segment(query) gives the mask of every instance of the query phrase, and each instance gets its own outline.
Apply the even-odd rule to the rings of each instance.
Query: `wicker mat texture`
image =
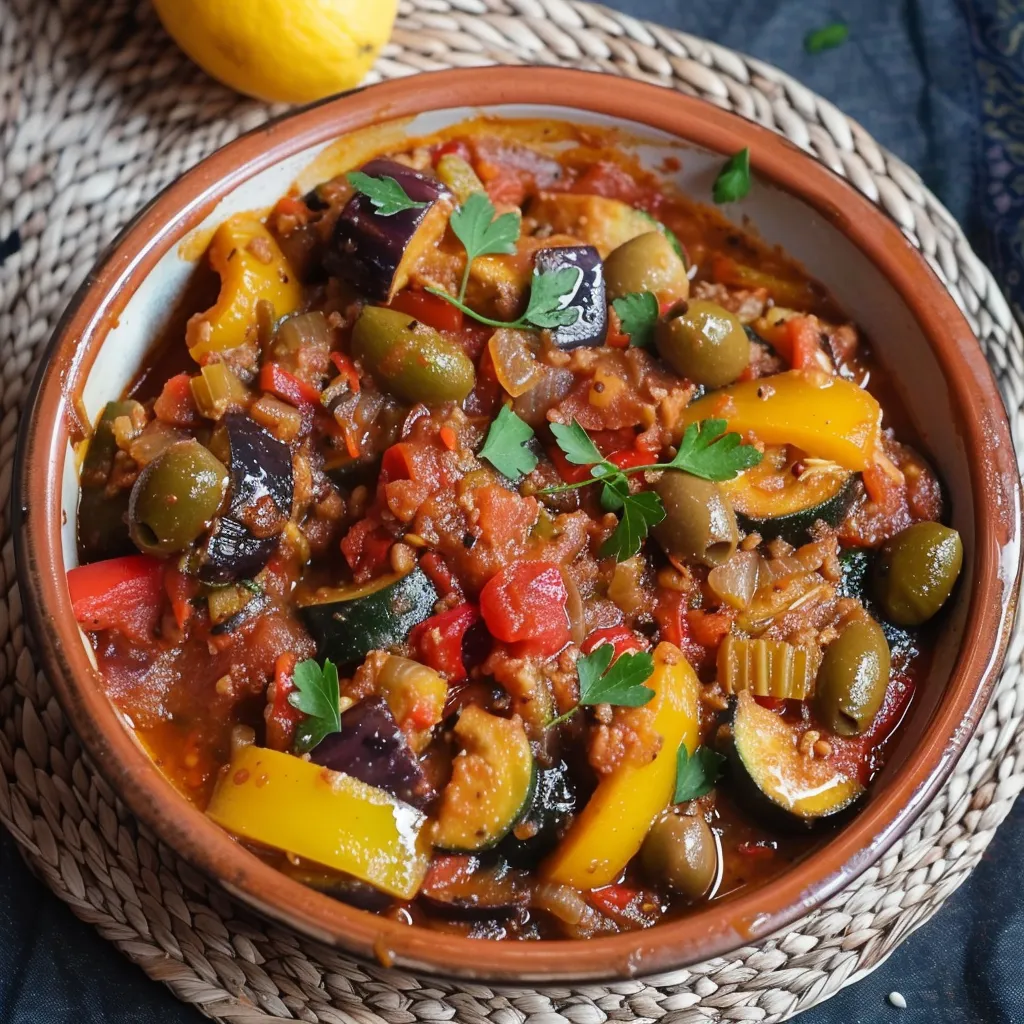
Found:
[[[284,1018],[342,1024],[403,1024],[450,1021],[480,1024],[600,1024],[605,1021],[782,1021],[829,996],[873,967],[937,909],[972,870],[1024,783],[1022,643],[1017,635],[993,703],[949,782],[900,843],[854,885],[779,937],[667,976],[612,985],[539,992],[427,981],[358,962],[260,920],[212,888],[135,823],[83,758],[45,679],[37,670],[22,618],[7,514],[16,433],[28,382],[54,322],[105,244],[145,201],[202,157],[279,110],[245,100],[211,82],[170,44],[148,4],[117,0],[0,0],[0,250],[18,249],[0,267],[0,813],[31,866],[72,909],[148,973],[214,1019],[255,1024]],[[1024,344],[1004,299],[953,220],[910,170],[829,104],[777,70],[710,43],[575,0],[402,0],[398,26],[370,80],[456,66],[503,62],[577,65],[650,81],[704,98],[786,134],[882,206],[927,257],[973,325],[1001,384],[1018,442],[1024,425]]]

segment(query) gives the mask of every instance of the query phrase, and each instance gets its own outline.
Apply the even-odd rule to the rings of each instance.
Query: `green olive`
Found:
[[[814,699],[818,716],[831,731],[842,736],[859,735],[869,728],[884,699],[890,672],[890,652],[883,630],[873,619],[852,622],[826,649],[817,674]]]
[[[128,514],[131,538],[142,551],[153,554],[167,554],[184,550],[207,530],[223,504],[229,481],[228,469],[209,450],[193,438],[172,444],[141,471],[131,491]]]
[[[668,240],[661,232],[656,230],[635,237],[614,249],[603,263],[609,299],[615,299],[634,292],[652,292],[662,302],[683,300],[689,296],[689,281],[685,265]]]
[[[641,863],[648,878],[653,884],[667,887],[671,891],[695,900],[705,896],[714,884],[718,871],[719,854],[714,835],[702,817],[681,815],[670,809],[654,823],[641,848]]]
[[[463,401],[475,384],[475,370],[472,362],[458,344],[445,338],[437,331],[396,310],[366,306],[353,328],[352,352],[387,390],[399,398],[432,406]]]
[[[703,300],[693,300],[688,303],[685,310],[660,323],[656,333],[657,347],[662,358],[679,374],[696,384],[713,388],[722,387],[735,381],[750,363],[750,345],[747,335],[736,316],[714,302]]]
[[[717,483],[677,471],[665,471],[654,488],[660,497],[665,510],[665,518],[653,528],[652,533],[668,554],[683,560],[697,561],[712,567],[722,564],[735,552],[738,540],[736,516],[725,494]]]
[[[875,572],[874,587],[875,595],[886,618],[897,625],[912,626],[921,624],[936,614],[949,597],[961,570],[963,554],[962,540],[956,530],[935,522],[919,522],[908,527],[888,540],[882,547]]]

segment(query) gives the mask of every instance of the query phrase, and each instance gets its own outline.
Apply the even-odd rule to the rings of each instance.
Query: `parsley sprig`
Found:
[[[534,430],[507,406],[502,406],[497,416],[490,426],[483,446],[479,453],[478,457],[486,460],[508,479],[514,480],[533,471],[539,459],[533,452],[523,446],[534,437]]]
[[[848,25],[841,22],[835,22],[810,32],[804,38],[804,47],[806,52],[813,55],[840,46],[847,40],[849,33]]]
[[[428,286],[425,290],[444,299],[478,322],[497,328],[519,329],[540,328],[552,329],[561,326],[570,326],[578,320],[581,312],[577,306],[567,306],[566,301],[574,295],[584,274],[579,267],[567,266],[551,271],[535,272],[527,308],[523,315],[514,321],[501,321],[487,317],[471,309],[460,300],[440,289]]]
[[[636,347],[649,347],[654,340],[654,331],[659,318],[659,304],[656,296],[650,292],[644,291],[629,293],[613,300],[612,305],[619,319],[623,332],[630,336],[630,345]]]
[[[713,190],[713,198],[716,205],[741,200],[749,194],[751,187],[750,156],[749,148],[744,148],[729,159],[722,168],[714,183]]]
[[[314,749],[327,735],[341,731],[339,699],[340,693],[338,672],[336,666],[327,658],[322,667],[313,659],[307,659],[296,665],[292,676],[296,689],[288,695],[287,702],[307,716],[297,730],[294,747],[296,753],[304,753]]]
[[[680,744],[677,757],[677,774],[673,802],[677,804],[696,799],[708,793],[718,781],[725,757],[709,747],[699,746],[691,757],[685,744]]]
[[[497,216],[495,208],[485,193],[474,192],[452,213],[449,223],[454,233],[464,246],[467,256],[458,296],[460,302],[464,301],[472,263],[479,256],[498,254],[515,254],[520,231],[520,217],[515,213],[510,212]]]
[[[654,696],[654,690],[642,684],[653,674],[654,665],[652,656],[646,652],[623,653],[612,663],[615,648],[609,643],[602,643],[591,654],[579,657],[576,664],[579,680],[579,702],[549,723],[548,728],[554,727],[569,719],[583,706],[603,704],[631,707],[638,707],[647,704]]]
[[[619,513],[619,524],[600,549],[601,556],[623,561],[636,555],[649,530],[665,518],[665,511],[659,495],[651,491],[630,492],[627,475],[649,471],[679,471],[713,481],[729,480],[743,470],[759,463],[763,456],[755,447],[742,444],[738,433],[726,433],[727,421],[719,419],[709,419],[687,426],[675,455],[670,461],[621,469],[605,459],[583,427],[575,419],[570,425],[552,424],[551,429],[557,444],[570,463],[591,466],[590,479],[543,489],[538,494],[552,494],[601,483],[601,504],[606,510]]]
[[[426,207],[429,203],[411,199],[397,180],[390,176],[375,177],[360,171],[353,171],[346,174],[347,180],[357,192],[367,196],[377,213],[381,216],[387,217],[411,209],[420,209]]]

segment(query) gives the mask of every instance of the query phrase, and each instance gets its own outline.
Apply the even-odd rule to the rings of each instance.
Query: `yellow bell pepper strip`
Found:
[[[851,471],[863,471],[874,463],[880,450],[881,410],[876,398],[852,382],[817,370],[794,370],[763,378],[740,382],[709,394],[685,408],[675,428],[676,441],[690,423],[710,418],[727,420],[728,430],[750,435],[767,445],[793,444],[814,457],[830,460]]]
[[[210,264],[220,277],[221,285],[217,301],[211,308],[192,317],[186,327],[186,341],[193,358],[200,363],[208,353],[224,351],[242,345],[254,322],[257,301],[266,300],[272,305],[274,318],[280,318],[298,309],[302,301],[301,285],[273,236],[257,218],[250,214],[239,214],[228,219],[216,230],[208,250]]]
[[[287,852],[356,877],[397,898],[410,899],[417,894],[429,865],[430,850],[424,826],[427,820],[421,812],[379,789],[289,754],[248,745],[236,751],[216,787],[207,810],[209,817],[236,836]]]
[[[684,743],[691,756],[699,743],[699,684],[695,672],[675,645],[662,642],[654,652],[655,671],[645,684],[656,692],[650,704],[655,713],[653,727],[662,737],[662,746],[653,761],[640,767],[628,765],[617,769],[603,779],[554,852],[540,868],[544,877],[553,882],[587,890],[614,883],[638,851],[657,816],[671,803],[676,780],[678,748]]]

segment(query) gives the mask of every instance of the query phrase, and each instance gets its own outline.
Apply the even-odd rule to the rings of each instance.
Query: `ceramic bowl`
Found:
[[[654,974],[728,952],[790,924],[857,877],[904,832],[944,781],[979,721],[1002,663],[1017,592],[1020,556],[1020,495],[1008,426],[993,378],[969,326],[925,261],[888,218],[840,178],[777,135],[706,103],[645,84],[583,72],[534,68],[493,68],[438,73],[382,84],[296,112],[248,134],[212,155],[168,188],[129,225],[81,287],[50,343],[20,440],[15,499],[17,555],[24,600],[43,663],[67,714],[93,761],[131,810],[173,849],[249,906],[320,941],[412,971],[493,982],[574,982]],[[232,212],[269,207],[294,181],[305,187],[358,161],[361,147],[395,145],[483,112],[508,117],[545,117],[623,129],[625,142],[651,167],[670,154],[682,158],[676,182],[696,198],[706,196],[724,157],[749,146],[755,179],[752,192],[733,212],[809,267],[866,330],[950,495],[952,522],[966,542],[963,577],[928,678],[922,683],[888,761],[857,816],[768,884],[708,904],[687,917],[650,930],[583,942],[497,943],[442,935],[357,911],[290,880],[257,859],[176,794],[145,755],[106,698],[71,610],[64,570],[74,565],[78,487],[71,431],[82,416],[94,423],[100,410],[134,375],[165,316],[181,293],[211,228]]]

